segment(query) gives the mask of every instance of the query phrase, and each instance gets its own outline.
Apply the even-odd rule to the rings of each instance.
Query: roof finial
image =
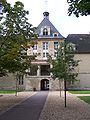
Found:
[[[45,11],[47,11],[47,2],[49,1],[45,0]]]

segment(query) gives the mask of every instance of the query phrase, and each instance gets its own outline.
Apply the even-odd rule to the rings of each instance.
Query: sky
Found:
[[[68,16],[67,11],[68,13],[68,5],[67,0],[19,0],[20,1],[24,4],[25,8],[25,10],[28,10],[29,12],[28,18],[30,23],[35,27],[36,27],[40,24],[43,19],[43,12],[47,11],[48,13],[49,11],[49,19],[50,21],[62,35],[62,36],[66,37],[70,34],[90,34],[90,15],[88,16],[80,16],[79,18],[75,17],[75,15]],[[6,0],[13,5],[14,5],[14,4],[17,0]]]

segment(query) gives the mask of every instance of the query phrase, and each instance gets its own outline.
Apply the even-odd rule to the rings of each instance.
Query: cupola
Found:
[[[44,12],[43,14],[44,18],[50,19],[49,18],[49,12]]]

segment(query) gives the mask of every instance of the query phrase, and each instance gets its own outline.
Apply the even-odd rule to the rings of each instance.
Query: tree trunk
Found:
[[[18,74],[16,74],[16,91],[15,96],[17,96],[17,86],[18,78]]]
[[[66,79],[64,79],[64,85],[65,97],[65,108],[66,106]]]
[[[61,96],[61,81],[59,79],[59,83],[60,93],[60,98]]]

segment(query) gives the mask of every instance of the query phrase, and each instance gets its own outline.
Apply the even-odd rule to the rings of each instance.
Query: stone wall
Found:
[[[0,77],[0,89],[4,89],[9,90],[7,89],[13,90],[11,89],[16,89],[16,83],[14,78],[12,74],[7,75],[9,76]]]
[[[82,89],[90,89],[90,54],[76,54],[75,57],[75,59],[80,60],[80,62],[77,70],[79,74],[77,79],[80,80],[80,81],[77,87],[80,87]]]

